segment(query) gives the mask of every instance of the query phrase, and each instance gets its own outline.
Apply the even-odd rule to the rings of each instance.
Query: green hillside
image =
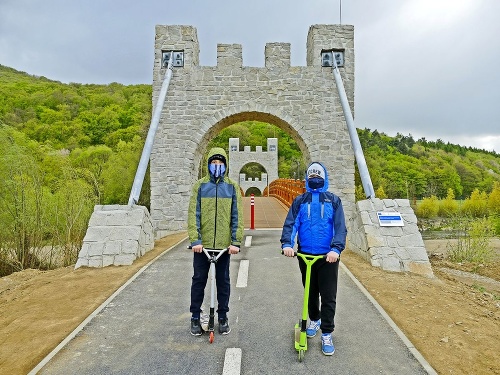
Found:
[[[0,65],[0,124],[4,126],[1,131],[16,134],[26,142],[37,146],[35,151],[46,159],[58,154],[69,160],[71,166],[81,169],[91,169],[87,178],[94,186],[100,203],[124,203],[135,172],[135,168],[151,118],[151,85],[123,85],[116,83],[101,85],[65,84],[42,77],[34,76]],[[451,187],[457,198],[466,198],[476,189],[490,193],[494,181],[500,181],[500,155],[494,152],[437,141],[414,140],[411,135],[406,136],[398,134],[394,137],[368,129],[357,129],[375,190],[382,189],[388,197],[420,199],[433,195],[443,199]],[[279,176],[289,178],[302,178],[305,166],[298,147],[290,136],[272,125],[253,121],[233,125],[220,133],[210,144],[227,148],[227,140],[231,137],[239,137],[241,145],[265,145],[268,137],[279,137]],[[131,152],[126,158],[132,164],[123,166],[132,173],[115,173],[109,170],[110,158],[116,170],[116,155]],[[121,186],[127,193],[119,193],[108,178],[120,176]],[[245,172],[251,176],[259,177],[261,170],[259,166],[249,166]],[[45,169],[46,179],[57,180],[54,176],[49,176],[53,171]],[[355,184],[361,186],[358,175]]]
[[[495,181],[500,181],[500,155],[493,152],[447,143],[441,140],[435,141],[428,141],[424,138],[415,141],[410,135],[406,136],[398,134],[394,137],[390,137],[383,133],[366,129],[358,130],[359,137],[363,149],[374,187],[378,189],[382,187],[388,197],[396,198],[421,199],[425,197],[435,196],[439,198],[446,198],[448,189],[452,189],[455,197],[461,199],[468,198],[475,189],[489,193],[492,189]],[[357,179],[356,185],[361,184]]]

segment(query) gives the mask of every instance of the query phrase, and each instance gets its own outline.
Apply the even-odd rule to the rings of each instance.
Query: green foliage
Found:
[[[423,199],[421,203],[417,206],[416,214],[418,217],[425,218],[432,218],[437,216],[439,211],[439,205],[438,198],[435,196],[430,196],[432,197],[427,197]]]
[[[469,216],[456,217],[452,225],[457,234],[457,239],[456,243],[449,242],[447,246],[449,259],[456,262],[487,263],[493,259],[494,251],[490,244],[490,239],[493,233],[491,220],[484,218],[473,218]]]
[[[379,186],[376,191],[375,194],[376,197],[380,199],[384,199],[388,198],[387,195],[384,190],[383,186]]]
[[[459,209],[459,207],[458,203],[455,199],[455,195],[454,194],[453,189],[449,188],[447,194],[446,199],[442,200],[439,201],[439,208],[438,215],[442,217],[451,217],[456,215]]]
[[[462,212],[467,215],[475,217],[483,217],[487,216],[488,212],[488,195],[484,192],[480,192],[479,189],[475,189],[472,193],[470,197],[466,199],[461,208]]]
[[[489,194],[488,201],[488,209],[489,213],[495,215],[499,215],[500,217],[500,182],[496,181],[495,180],[491,193]]]
[[[64,84],[41,77],[31,76],[0,65],[0,122],[22,131],[31,139],[44,144],[50,144],[54,149],[84,147],[103,144],[113,147],[121,140],[128,141],[148,127],[152,108],[151,96],[153,91],[150,85],[137,85],[125,86],[116,83],[101,85]]]
[[[500,236],[500,214],[493,214],[489,216],[489,217],[491,221],[493,231],[495,236]]]
[[[129,143],[122,141],[118,143],[116,150],[109,158],[105,164],[101,176],[103,195],[103,204],[127,204],[132,187],[135,175],[141,155],[143,144],[142,139],[137,136]],[[148,173],[145,178],[139,199],[139,204],[149,207],[149,198],[150,194],[149,175]]]
[[[37,163],[37,155],[31,152],[32,144],[26,137],[4,126],[0,126],[0,144],[2,151],[0,157],[0,263],[14,270],[42,266],[41,261],[31,249],[40,249],[43,244],[43,236],[45,221],[47,215],[43,208],[47,198],[47,192],[42,183],[43,179],[43,174]]]
[[[366,199],[366,198],[363,187],[362,185],[356,185],[355,188],[355,200],[358,201]]]
[[[414,141],[411,135],[405,136],[398,133],[394,139],[375,130],[365,129],[357,129],[372,181],[374,186],[382,186],[389,198],[407,198],[413,201],[434,195],[441,199],[446,197],[451,187],[456,198],[463,199],[469,197],[476,188],[488,192],[492,189],[493,184],[500,181],[500,155],[494,152],[444,143],[441,139],[435,142],[428,141],[424,138]],[[359,173],[356,169],[355,180],[356,186],[361,184]]]
[[[258,163],[252,163],[254,162],[246,164],[241,170],[240,173],[245,173],[246,175],[246,179],[251,178],[255,179],[256,178],[260,179],[262,174],[262,173],[266,173],[266,171],[264,167]]]
[[[86,183],[69,163],[65,163],[50,148],[45,155],[42,149],[23,135],[10,127],[0,125],[0,146],[3,151],[0,156],[0,271],[2,275],[28,268],[48,269],[56,265],[68,265],[74,263],[77,253],[86,230],[95,201],[91,186]],[[59,177],[48,176],[51,172]]]
[[[262,195],[259,189],[254,187],[251,187],[246,191],[245,196],[248,197],[254,194],[255,197],[259,197],[262,196]]]
[[[54,193],[53,205],[50,207],[52,211],[51,230],[50,236],[52,249],[57,250],[59,259],[59,264],[63,266],[67,266],[75,263],[85,235],[95,202],[95,198],[92,187],[83,180],[79,178],[77,174],[69,170],[69,174],[55,194]]]

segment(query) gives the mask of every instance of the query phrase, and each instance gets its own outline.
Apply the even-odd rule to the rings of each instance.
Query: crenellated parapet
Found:
[[[290,43],[267,43],[265,47],[265,67],[269,69],[280,68],[290,68],[291,47]]]
[[[241,68],[243,65],[242,50],[242,46],[239,44],[217,44],[217,67],[234,67]]]
[[[261,194],[263,193],[265,189],[269,186],[268,183],[268,177],[267,173],[261,173],[261,178],[247,178],[245,173],[240,173],[239,178],[239,185],[242,190],[246,193],[250,188],[256,188],[260,190]]]

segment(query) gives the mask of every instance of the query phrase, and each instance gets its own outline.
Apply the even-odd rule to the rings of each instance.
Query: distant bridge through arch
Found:
[[[229,177],[235,181],[238,181],[241,188],[245,195],[250,188],[257,188],[262,195],[271,182],[278,179],[278,138],[268,138],[266,151],[263,151],[262,146],[257,146],[253,152],[249,146],[244,146],[244,151],[240,150],[239,138],[229,138]],[[261,174],[261,179],[251,178],[246,178],[246,174],[241,173],[242,168],[248,163],[256,163],[262,166],[267,172]]]

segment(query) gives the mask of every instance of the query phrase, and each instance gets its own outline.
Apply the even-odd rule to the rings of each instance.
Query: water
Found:
[[[458,235],[457,231],[447,230],[436,231],[434,230],[425,230],[421,232],[421,233],[423,240],[445,239],[454,239],[458,237]]]

